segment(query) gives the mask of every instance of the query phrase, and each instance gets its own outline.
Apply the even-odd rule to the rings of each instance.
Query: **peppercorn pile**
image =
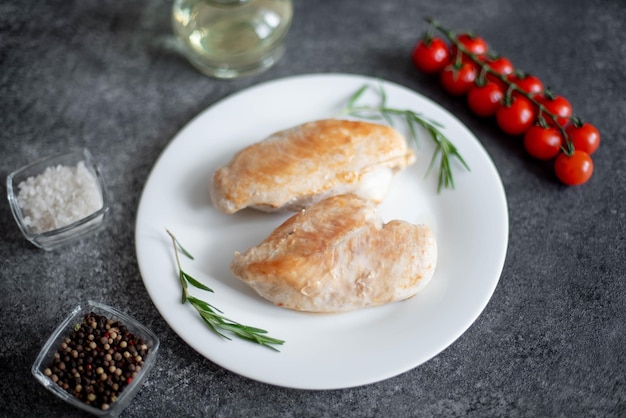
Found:
[[[81,324],[74,325],[74,330],[64,340],[55,354],[52,363],[44,370],[44,374],[73,396],[91,406],[104,410],[109,409],[112,403],[116,401],[122,391],[131,383],[143,366],[148,347],[143,340],[135,336],[121,323],[91,312],[86,314]]]

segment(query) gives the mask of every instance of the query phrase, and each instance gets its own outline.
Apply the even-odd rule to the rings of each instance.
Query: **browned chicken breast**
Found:
[[[396,220],[383,224],[373,203],[352,194],[330,197],[294,215],[277,228],[261,243],[242,254],[237,252],[231,264],[231,270],[235,276],[247,282],[258,294],[279,306],[302,311],[321,312],[340,312],[402,300],[412,297],[429,282],[434,273],[437,256],[437,248],[434,235],[428,227]]]
[[[270,212],[280,210],[299,210],[330,196],[347,193],[354,193],[378,203],[385,197],[394,173],[404,168],[416,159],[402,135],[391,127],[365,122],[330,119],[307,123],[277,133],[238,152],[227,165],[218,169],[214,174],[211,185],[211,196],[215,206],[223,212],[231,214],[248,207]]]

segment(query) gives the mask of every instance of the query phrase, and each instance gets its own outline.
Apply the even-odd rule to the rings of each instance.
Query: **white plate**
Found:
[[[229,266],[234,250],[243,251],[258,243],[290,215],[265,214],[249,210],[233,215],[222,214],[211,206],[208,187],[213,171],[227,162],[236,151],[279,130],[312,120],[336,116],[353,93],[366,83],[377,87],[381,81],[363,76],[335,74],[298,76],[265,83],[232,95],[202,112],[175,137],[157,161],[148,179],[139,205],[136,226],[136,252],[143,281],[151,298],[166,321],[182,339],[201,354],[222,367],[249,378],[279,386],[306,389],[331,389],[351,387],[376,382],[405,372],[434,357],[461,336],[481,313],[494,291],[503,267],[508,241],[508,217],[506,200],[501,180],[490,158],[472,133],[444,109],[416,92],[389,82],[383,82],[390,106],[418,111],[444,125],[444,132],[456,145],[471,168],[471,173],[455,165],[456,190],[438,193],[436,172],[424,178],[433,148],[427,138],[422,139],[416,163],[395,178],[388,196],[380,208],[384,220],[398,219],[427,224],[435,231],[439,248],[439,260],[435,275],[427,288],[410,300],[379,307],[339,314],[310,314],[279,308],[259,297],[251,288],[231,275]],[[170,241],[164,229],[170,229],[196,260],[181,259],[185,271],[215,290],[214,294],[193,289],[192,293],[218,307],[231,319],[268,330],[269,335],[286,340],[279,352],[237,339],[229,341],[215,335],[205,326],[191,306],[180,302],[181,290]],[[376,104],[379,98],[373,89],[370,94],[362,97],[363,103]],[[401,120],[395,127],[408,134]]]

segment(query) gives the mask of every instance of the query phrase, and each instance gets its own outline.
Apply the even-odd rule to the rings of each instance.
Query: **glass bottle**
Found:
[[[284,41],[292,20],[293,9],[292,0],[174,0],[172,15],[174,33],[181,43],[186,58],[200,71],[209,76],[228,79],[252,74],[268,68],[280,59],[284,51]]]

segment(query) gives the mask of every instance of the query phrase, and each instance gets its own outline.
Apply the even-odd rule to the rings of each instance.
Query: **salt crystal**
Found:
[[[95,177],[86,167],[84,162],[80,161],[75,167],[59,165],[47,168],[42,174],[29,178],[19,183],[17,201],[23,213],[25,225],[31,228],[34,233],[39,233],[54,230],[71,224],[99,210],[103,204],[103,198]]]

